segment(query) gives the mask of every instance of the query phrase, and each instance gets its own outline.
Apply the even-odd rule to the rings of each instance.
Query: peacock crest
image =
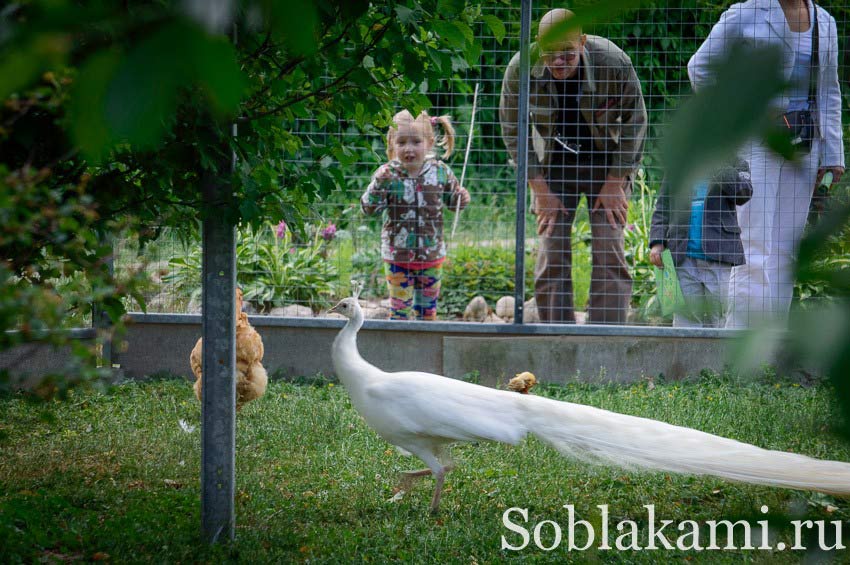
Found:
[[[353,297],[358,300],[365,284],[360,280],[352,279],[350,282]]]

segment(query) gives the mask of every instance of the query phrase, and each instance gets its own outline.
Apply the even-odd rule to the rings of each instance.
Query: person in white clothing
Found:
[[[772,102],[772,109],[780,120],[796,111],[811,111],[816,126],[809,151],[792,161],[775,154],[759,141],[750,141],[743,150],[752,174],[753,198],[737,210],[747,263],[733,269],[729,284],[729,315],[726,327],[739,328],[751,326],[770,316],[784,317],[788,313],[793,293],[793,266],[797,247],[805,226],[813,191],[825,173],[831,170],[834,184],[841,178],[845,166],[841,119],[841,96],[838,78],[838,46],[836,21],[829,13],[809,0],[750,0],[732,6],[722,14],[706,39],[688,63],[688,74],[696,91],[713,81],[713,66],[725,59],[734,43],[780,46],[783,50],[784,74],[790,85],[785,94]]]

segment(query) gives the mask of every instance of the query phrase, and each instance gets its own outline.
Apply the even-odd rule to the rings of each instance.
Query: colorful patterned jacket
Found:
[[[378,168],[361,199],[361,205],[364,212],[370,215],[380,211],[386,211],[381,237],[381,254],[384,261],[398,264],[413,263],[430,263],[446,258],[446,247],[443,238],[443,212],[445,206],[450,206],[453,211],[460,196],[458,180],[447,164],[437,159],[428,158],[417,175],[410,176],[399,161],[394,160]]]

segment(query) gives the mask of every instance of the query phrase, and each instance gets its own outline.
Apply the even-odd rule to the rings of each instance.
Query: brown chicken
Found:
[[[528,394],[530,389],[537,383],[536,378],[531,372],[523,372],[518,374],[507,383],[507,388],[512,391],[518,392],[522,394]]]
[[[242,311],[243,298],[241,289],[236,289],[236,306],[237,310],[236,329],[236,403],[237,409],[246,403],[262,396],[265,392],[268,379],[267,373],[261,363],[264,353],[264,348],[261,336],[249,323],[247,314]],[[196,378],[194,389],[197,398],[201,401],[202,381],[202,339],[200,337],[190,355],[191,368]]]

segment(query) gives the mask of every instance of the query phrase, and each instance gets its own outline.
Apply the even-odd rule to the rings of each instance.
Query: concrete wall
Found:
[[[704,369],[722,370],[728,361],[732,339],[741,334],[726,330],[685,330],[663,327],[553,326],[537,324],[521,325],[503,324],[394,322],[368,320],[359,334],[358,341],[362,357],[386,371],[417,370],[461,378],[476,372],[480,382],[491,386],[504,382],[520,371],[531,371],[543,382],[567,382],[577,378],[587,382],[630,382],[644,377],[662,374],[671,380],[696,375]],[[189,365],[189,355],[201,332],[200,315],[132,314],[124,342],[114,344],[114,360],[124,377],[141,378],[158,373],[168,373],[193,379]],[[332,341],[343,325],[343,320],[251,316],[251,322],[263,337],[265,348],[264,364],[272,377],[334,375],[330,354]],[[61,371],[71,357],[69,351],[40,344],[29,344],[0,353],[0,369],[7,369],[26,387],[31,387],[42,374]],[[819,371],[812,368],[801,371],[780,359],[749,360],[753,368],[769,361],[782,375],[810,377]],[[93,339],[94,330],[78,330],[76,339]]]
[[[116,347],[115,363],[119,364],[125,375],[136,378],[158,372],[167,372],[193,378],[189,362],[190,353],[201,333],[200,316],[175,316],[171,322],[147,322],[130,324],[123,345]],[[262,336],[265,350],[263,363],[269,374],[289,377],[322,374],[332,376],[331,345],[342,324],[335,327],[271,324],[265,324],[268,320],[252,318],[252,323]],[[361,355],[386,370],[394,371],[415,368],[431,372],[442,371],[442,336],[436,333],[416,332],[399,332],[383,330],[364,330],[359,337]],[[197,320],[185,320],[181,318],[197,318]]]
[[[676,379],[697,374],[703,369],[721,370],[727,358],[728,339],[722,338],[640,337],[616,336],[576,336],[444,337],[443,367],[447,375],[461,375],[478,369],[481,373],[481,382],[492,386],[497,382],[505,382],[516,374],[527,370],[546,381],[563,383],[577,378],[587,382],[630,382],[645,376],[656,376],[660,374]]]
[[[57,348],[45,343],[26,343],[4,351],[0,351],[0,370],[9,372],[12,386],[28,389],[33,387],[41,381],[43,376],[49,374],[61,374],[73,359],[70,348],[65,347]],[[93,343],[95,335],[94,330],[86,329],[69,331],[72,339]]]
[[[697,374],[704,368],[721,369],[726,359],[730,333],[723,330],[703,330],[687,333],[670,328],[525,325],[367,321],[358,338],[361,354],[365,359],[387,371],[418,370],[459,377],[476,371],[482,383],[493,385],[523,371],[531,371],[543,381],[564,382],[578,377],[584,380],[629,382],[645,376],[663,374],[671,379]],[[125,346],[116,345],[115,361],[127,377],[139,378],[158,372],[167,372],[192,378],[188,357],[201,332],[200,315],[138,315],[128,329]],[[264,364],[270,375],[288,377],[334,374],[330,354],[332,341],[343,324],[343,320],[251,317],[251,322],[263,337],[265,348]]]

